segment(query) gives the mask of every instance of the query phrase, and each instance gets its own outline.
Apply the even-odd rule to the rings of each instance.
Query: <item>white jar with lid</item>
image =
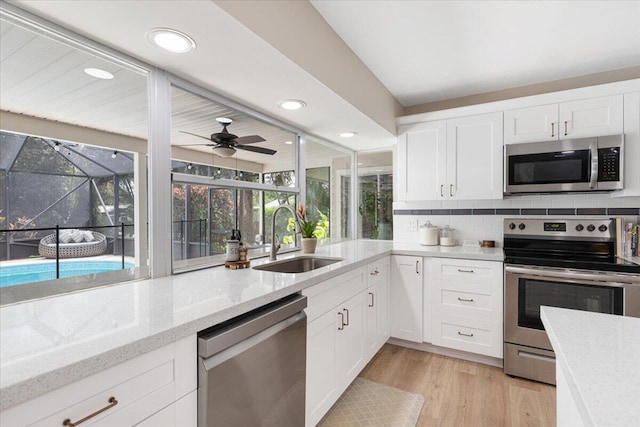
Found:
[[[426,223],[420,226],[420,245],[433,246],[439,244],[439,231],[438,227],[433,225],[428,221]]]
[[[445,225],[445,227],[440,230],[440,245],[443,246],[455,246],[456,242],[455,241],[455,229],[451,228],[450,227],[449,225]]]

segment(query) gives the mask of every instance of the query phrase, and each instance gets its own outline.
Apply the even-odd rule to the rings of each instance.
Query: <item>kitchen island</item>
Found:
[[[427,247],[417,244],[386,241],[356,240],[317,247],[316,255],[343,258],[340,262],[307,273],[285,274],[251,269],[233,270],[217,267],[165,277],[119,284],[11,305],[0,308],[0,409],[6,409],[189,336],[194,336],[197,332],[327,280],[381,258],[394,254],[434,257],[503,261],[502,248]],[[253,266],[268,263],[267,258],[251,260]],[[284,259],[302,255],[297,252],[277,256]]]
[[[541,307],[541,318],[556,355],[557,391],[557,423],[558,427],[569,426],[637,426],[640,419],[640,319],[636,318],[549,307]]]

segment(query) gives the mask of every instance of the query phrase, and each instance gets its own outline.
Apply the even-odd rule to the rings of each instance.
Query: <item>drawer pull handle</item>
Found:
[[[342,312],[338,312],[338,314],[341,318],[341,326],[338,327],[338,330],[343,330],[345,325],[344,322],[344,314]]]
[[[374,307],[374,293],[370,292],[369,293],[370,297],[371,295],[371,304],[370,302],[369,307]]]
[[[472,299],[465,299],[458,297],[458,299],[457,297],[458,301],[465,302],[474,302],[474,300]]]
[[[469,270],[457,268],[458,272],[467,273],[474,273],[474,270]]]
[[[379,272],[376,267],[376,270],[370,273],[370,275],[375,276],[373,275],[378,275],[379,273]]]
[[[63,426],[72,427],[76,426],[96,416],[117,405],[118,403],[115,397],[111,396],[108,400],[109,404],[101,409],[81,419],[74,423],[68,418],[64,420],[62,424]]]
[[[468,337],[473,337],[474,335],[473,333],[469,334],[461,333],[463,332],[457,331],[458,335]]]

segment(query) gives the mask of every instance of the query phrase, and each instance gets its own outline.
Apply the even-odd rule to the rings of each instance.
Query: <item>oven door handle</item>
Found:
[[[580,280],[596,282],[604,282],[608,285],[621,287],[626,285],[629,283],[635,283],[640,284],[640,277],[634,276],[624,276],[611,272],[611,274],[593,274],[574,271],[562,271],[550,269],[541,269],[510,266],[505,266],[505,273],[511,273],[525,275],[529,275],[541,277],[550,277],[571,280]]]
[[[596,189],[598,177],[598,166],[599,162],[598,155],[598,149],[597,142],[594,141],[589,145],[591,161],[591,167],[590,176],[589,189],[593,190]]]

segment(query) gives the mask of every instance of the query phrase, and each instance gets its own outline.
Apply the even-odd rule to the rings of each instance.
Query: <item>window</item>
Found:
[[[392,209],[393,195],[392,151],[381,151],[379,152],[364,152],[358,153],[358,234],[359,238],[370,239],[391,240],[393,236],[393,213]]]

